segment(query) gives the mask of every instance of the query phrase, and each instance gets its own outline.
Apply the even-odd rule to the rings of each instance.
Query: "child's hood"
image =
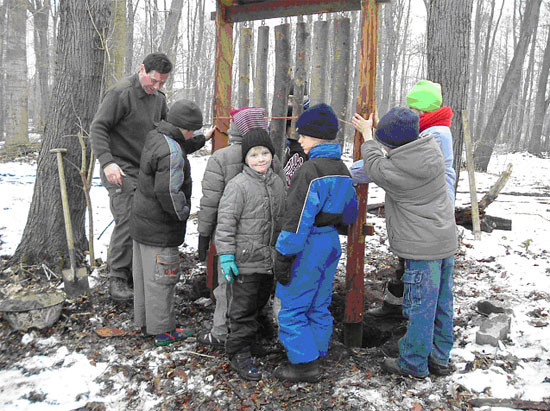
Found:
[[[388,158],[396,168],[410,175],[420,179],[432,178],[443,172],[445,167],[443,155],[440,148],[435,140],[433,135],[429,134],[409,143],[390,151]]]

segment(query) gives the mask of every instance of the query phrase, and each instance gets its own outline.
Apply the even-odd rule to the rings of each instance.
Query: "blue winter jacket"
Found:
[[[309,159],[297,170],[292,179],[287,196],[283,226],[275,248],[283,255],[291,256],[300,253],[304,248],[308,235],[316,229],[316,219],[321,215],[331,217],[336,224],[320,224],[324,225],[339,225],[335,222],[345,225],[350,225],[354,223],[358,214],[357,197],[349,171],[340,158],[342,153],[341,147],[335,143],[326,143],[314,147],[309,154]]]

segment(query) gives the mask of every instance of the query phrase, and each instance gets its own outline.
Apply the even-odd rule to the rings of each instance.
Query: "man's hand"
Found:
[[[291,271],[292,265],[296,257],[297,256],[286,256],[277,251],[273,269],[276,280],[283,285],[289,284],[291,277]]]
[[[373,136],[372,128],[373,126],[373,114],[371,113],[368,119],[364,119],[362,116],[357,113],[355,113],[352,119],[352,124],[355,128],[355,129],[361,133],[365,141],[372,140]]]
[[[115,163],[110,163],[104,168],[104,172],[107,179],[110,183],[122,186],[122,176],[126,176],[125,175],[121,168]]]
[[[217,128],[215,125],[205,132],[207,133],[203,134],[205,135],[205,140],[208,141],[211,139],[214,133]]]

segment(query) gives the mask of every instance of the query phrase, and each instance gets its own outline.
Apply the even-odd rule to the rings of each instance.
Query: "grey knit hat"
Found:
[[[197,130],[201,128],[203,124],[203,118],[202,113],[198,105],[191,101],[186,99],[180,99],[172,105],[168,113],[166,121],[174,125],[174,126],[188,130]]]

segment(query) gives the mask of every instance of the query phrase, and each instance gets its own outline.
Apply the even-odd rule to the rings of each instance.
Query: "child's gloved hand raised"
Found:
[[[296,257],[297,256],[286,256],[277,251],[273,269],[276,280],[283,285],[287,285],[291,279],[291,271],[292,265]]]
[[[219,256],[221,268],[225,279],[228,283],[232,283],[234,281],[234,277],[238,276],[239,273],[238,268],[235,262],[235,256],[232,254],[223,254]]]

